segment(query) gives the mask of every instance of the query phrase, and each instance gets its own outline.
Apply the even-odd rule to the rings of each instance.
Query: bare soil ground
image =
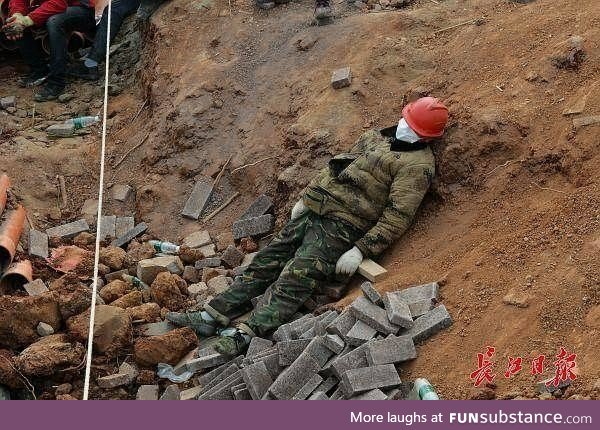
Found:
[[[400,12],[364,13],[342,3],[336,5],[338,16],[330,26],[311,25],[313,3],[307,0],[287,4],[266,12],[257,11],[251,1],[210,1],[172,0],[154,15],[146,41],[140,87],[126,90],[110,102],[110,135],[107,179],[110,184],[129,183],[137,188],[135,209],[139,218],[149,223],[154,234],[171,241],[199,228],[199,223],[183,219],[179,214],[196,178],[216,176],[227,159],[233,157],[211,207],[238,191],[243,195],[205,225],[208,230],[227,235],[232,223],[258,194],[267,193],[276,199],[279,225],[285,221],[298,192],[331,155],[349,147],[365,129],[395,124],[407,99],[427,92],[443,99],[451,109],[451,122],[446,137],[435,148],[439,173],[412,229],[381,259],[391,276],[376,287],[384,292],[434,280],[443,280],[442,297],[455,323],[419,348],[419,357],[406,368],[404,379],[424,376],[435,384],[443,398],[460,399],[476,396],[468,376],[476,368],[476,354],[489,345],[496,346],[496,397],[534,397],[533,385],[541,377],[529,375],[530,359],[544,353],[547,357],[545,377],[552,377],[554,356],[562,346],[577,354],[579,376],[563,397],[588,396],[598,399],[600,306],[598,263],[600,224],[597,141],[597,124],[575,130],[564,110],[586,99],[580,116],[598,114],[600,8],[595,0],[538,0],[524,6],[505,0],[419,0]],[[553,66],[553,59],[570,53],[569,37],[582,36],[585,59],[573,70]],[[332,70],[349,64],[354,79],[349,89],[333,90],[329,83]],[[524,369],[512,379],[503,378],[508,356],[523,356]],[[526,308],[503,304],[503,298],[511,289],[529,296]],[[112,169],[122,155],[145,139],[116,169]],[[268,157],[272,158],[233,174],[233,169]],[[474,23],[435,33],[441,29],[470,20]],[[106,213],[122,211],[109,200]]]

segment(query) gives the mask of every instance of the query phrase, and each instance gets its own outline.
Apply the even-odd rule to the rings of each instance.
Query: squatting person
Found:
[[[243,274],[236,278],[230,289],[212,299],[201,311],[186,313],[168,313],[166,319],[178,325],[191,327],[201,336],[221,335],[214,348],[222,354],[235,355],[244,352],[252,337],[265,335],[288,321],[320,285],[342,278],[347,280],[353,275],[364,258],[376,258],[407,230],[430,185],[435,172],[435,160],[429,145],[432,140],[442,136],[448,119],[448,109],[436,98],[426,96],[404,106],[399,125],[381,130],[371,130],[361,136],[349,153],[340,154],[332,158],[329,163],[309,184],[292,210],[291,219],[266,247],[259,251]],[[248,320],[236,327],[230,327],[230,321],[252,309],[251,299],[266,292],[265,304],[252,312]]]

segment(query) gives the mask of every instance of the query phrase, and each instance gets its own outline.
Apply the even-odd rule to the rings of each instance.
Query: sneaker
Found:
[[[85,66],[84,62],[79,62],[70,65],[67,70],[67,75],[77,78],[89,81],[96,81],[100,79],[99,71],[97,66],[89,67]]]
[[[176,325],[181,326],[189,327],[196,331],[197,334],[202,337],[209,337],[217,333],[216,332],[218,327],[217,321],[204,311],[199,311],[195,312],[184,313],[170,312],[166,314],[166,319]]]
[[[257,7],[263,10],[267,10],[271,9],[275,7],[275,1],[273,0],[255,0]]]
[[[44,102],[54,100],[58,98],[59,96],[63,94],[65,87],[60,85],[53,84],[47,83],[38,93],[34,94],[34,101],[39,102]]]
[[[317,20],[327,19],[332,17],[332,9],[329,3],[329,0],[316,0],[315,5],[315,10],[314,15]]]
[[[220,354],[231,357],[243,354],[249,346],[252,337],[238,328],[228,328],[221,331],[219,340],[215,343],[214,348]]]
[[[18,79],[17,83],[22,88],[38,86],[42,84],[46,81],[48,75],[47,71],[36,71],[38,72],[33,72],[29,74]]]

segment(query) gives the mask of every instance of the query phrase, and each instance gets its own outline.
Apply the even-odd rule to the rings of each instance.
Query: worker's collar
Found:
[[[421,141],[413,142],[413,143],[400,140],[396,138],[397,126],[393,126],[380,130],[380,132],[383,136],[388,138],[390,142],[390,150],[400,152],[407,152],[412,151],[421,150],[427,147],[429,145],[425,142]]]

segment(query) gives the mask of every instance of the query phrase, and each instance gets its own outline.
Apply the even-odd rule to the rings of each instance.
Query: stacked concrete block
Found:
[[[366,367],[355,369],[351,369],[347,371],[342,375],[341,386],[343,393],[347,399],[357,394],[375,389],[380,389],[391,388],[400,385],[401,381],[398,373],[393,364],[386,364]]]
[[[444,305],[440,305],[415,320],[413,327],[404,334],[410,335],[415,342],[423,341],[443,329],[448,327],[452,324],[452,320],[447,310]]]
[[[378,291],[374,288],[372,282],[367,281],[362,283],[360,287],[362,291],[364,296],[368,299],[374,304],[379,306],[383,305],[382,297]]]
[[[351,305],[349,309],[350,313],[357,319],[360,320],[374,328],[378,331],[385,334],[395,334],[399,331],[399,327],[390,322],[384,309],[372,303],[367,299],[363,297],[358,297]]]
[[[390,322],[404,328],[411,328],[414,324],[412,315],[408,304],[399,295],[392,293],[386,293],[383,298],[383,302]]]
[[[251,396],[255,400],[261,399],[265,394],[273,382],[270,374],[264,362],[261,361],[250,365],[242,369],[242,377]]]
[[[367,361],[370,366],[386,364],[398,363],[414,359],[417,355],[413,340],[411,336],[395,336],[391,335],[382,340],[376,340],[368,344],[366,351],[366,355]]]
[[[377,330],[359,320],[352,326],[352,327],[348,332],[345,337],[348,344],[355,346],[359,346],[368,341],[376,336]]]

